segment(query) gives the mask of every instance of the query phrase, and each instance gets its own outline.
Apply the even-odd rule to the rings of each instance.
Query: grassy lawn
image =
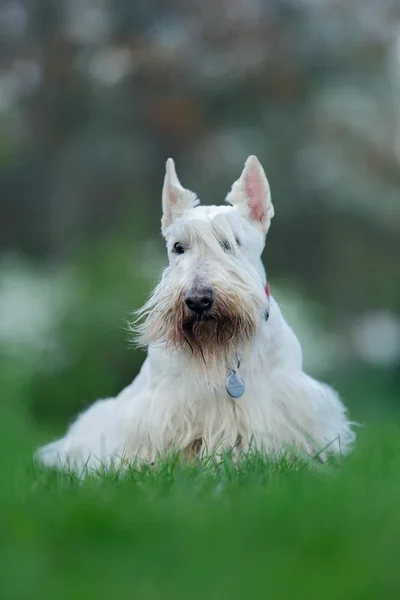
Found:
[[[153,470],[131,471],[125,477],[105,476],[80,482],[70,475],[43,471],[33,465],[30,457],[33,440],[29,423],[15,417],[1,422],[2,483],[1,488],[1,526],[0,597],[6,599],[136,598],[155,599],[228,599],[257,598],[354,599],[400,598],[400,425],[374,425],[360,430],[356,452],[332,465],[308,465],[299,460],[295,463],[267,464],[255,455],[236,468],[227,458],[217,468],[206,464],[184,467],[171,460]]]

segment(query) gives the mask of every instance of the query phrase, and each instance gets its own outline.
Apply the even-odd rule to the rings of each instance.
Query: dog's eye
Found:
[[[174,253],[178,254],[182,254],[185,252],[185,248],[182,243],[178,242],[177,241],[174,245],[173,250]]]

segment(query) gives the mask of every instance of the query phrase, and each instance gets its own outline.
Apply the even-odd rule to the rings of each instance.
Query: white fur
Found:
[[[305,451],[310,454],[319,453],[323,460],[328,453],[348,452],[355,437],[339,397],[332,388],[311,378],[303,372],[301,348],[295,335],[284,319],[276,302],[265,295],[266,275],[261,260],[267,230],[274,212],[264,171],[255,157],[250,157],[239,180],[234,185],[227,199],[233,206],[196,207],[195,195],[180,186],[172,160],[168,161],[163,193],[163,233],[166,239],[170,263],[149,302],[140,313],[145,322],[138,329],[144,344],[149,341],[148,355],[137,378],[114,399],[100,400],[79,416],[63,438],[41,448],[36,455],[45,465],[78,470],[125,464],[130,461],[152,463],[168,450],[180,450],[186,456],[201,455],[235,449],[236,453],[254,449],[275,457],[287,452]],[[232,306],[247,317],[252,336],[234,338],[235,343],[205,354],[205,359],[182,346],[168,342],[168,322],[180,308],[181,294],[200,282],[233,302]],[[235,367],[236,352],[241,360],[240,372],[246,383],[245,395],[236,400],[230,399],[225,388],[227,369]],[[174,254],[173,247],[177,240],[187,248],[183,255]],[[228,253],[219,243],[226,239],[231,247]],[[265,310],[269,308],[269,319],[265,320]],[[236,246],[235,238],[241,241],[240,247]]]

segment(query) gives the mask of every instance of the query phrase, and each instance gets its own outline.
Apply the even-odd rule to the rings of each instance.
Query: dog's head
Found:
[[[176,174],[173,159],[167,160],[162,199],[163,208],[162,231],[167,245],[169,264],[149,301],[139,313],[143,320],[139,328],[140,344],[158,343],[172,344],[202,357],[205,361],[210,356],[221,358],[233,355],[240,342],[252,337],[260,326],[268,309],[269,299],[265,292],[266,278],[261,258],[267,232],[274,213],[268,182],[263,169],[256,157],[252,156],[247,159],[242,175],[234,184],[226,199],[228,205],[218,206],[200,206],[195,194],[181,186]]]

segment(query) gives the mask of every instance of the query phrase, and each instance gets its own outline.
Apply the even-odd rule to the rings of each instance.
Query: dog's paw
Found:
[[[65,445],[59,440],[48,444],[40,448],[35,452],[34,457],[37,462],[47,467],[52,467],[60,469],[68,467],[68,454],[66,450]]]

